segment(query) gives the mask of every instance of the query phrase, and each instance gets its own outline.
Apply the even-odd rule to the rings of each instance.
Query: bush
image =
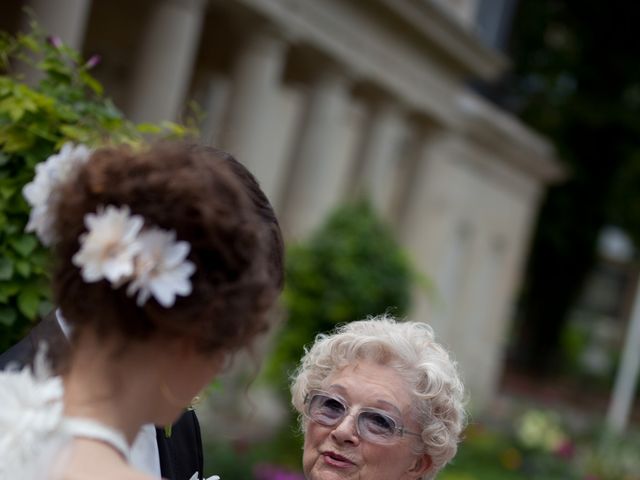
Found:
[[[49,260],[47,252],[34,235],[24,232],[30,210],[22,195],[22,187],[33,178],[35,165],[56,151],[67,141],[94,146],[110,143],[138,143],[144,133],[164,133],[168,135],[183,135],[187,130],[170,122],[162,125],[135,125],[125,119],[123,115],[103,93],[103,87],[90,73],[90,69],[100,60],[96,55],[85,62],[77,52],[66,46],[58,38],[48,38],[35,25],[32,33],[13,36],[0,32],[0,353],[22,337],[36,318],[51,308],[48,283]],[[30,70],[38,80],[34,86],[29,86],[21,73]]]
[[[450,465],[437,477],[444,480],[640,480],[640,460],[637,454],[640,443],[638,432],[630,432],[624,436],[611,437],[602,426],[590,424],[589,429],[581,432],[572,432],[559,413],[546,410],[535,409],[525,411],[519,418],[511,419],[500,427],[473,423],[467,429],[458,454]]]
[[[288,377],[301,358],[304,346],[310,343],[318,333],[326,332],[340,324],[387,312],[399,316],[406,314],[410,304],[412,273],[408,260],[388,229],[379,219],[371,207],[364,201],[337,209],[327,221],[307,242],[288,247],[286,263],[286,286],[283,298],[288,318],[278,337],[269,362],[268,376],[281,385],[287,385]]]

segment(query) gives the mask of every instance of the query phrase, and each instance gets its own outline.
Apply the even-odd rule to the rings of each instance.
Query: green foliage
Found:
[[[363,202],[357,204],[345,206],[331,215],[326,224],[305,243],[288,248],[286,264],[286,285],[284,300],[288,316],[288,322],[281,331],[270,361],[269,374],[281,385],[287,383],[287,376],[295,367],[302,355],[304,345],[309,344],[318,333],[327,332],[339,324],[388,312],[400,317],[407,312],[410,302],[412,275],[409,262],[387,228],[378,218],[370,206]]]
[[[563,327],[594,263],[598,233],[606,224],[616,224],[628,230],[635,241],[640,241],[639,202],[640,164],[640,69],[637,64],[635,29],[640,13],[640,3],[613,0],[605,10],[597,0],[521,0],[512,32],[511,53],[514,61],[503,101],[514,109],[529,125],[551,138],[570,176],[563,184],[552,187],[543,203],[526,274],[518,342],[514,350],[523,366],[541,373],[552,371],[561,359],[559,348]]]
[[[150,126],[137,127],[127,119],[103,93],[103,88],[89,71],[94,61],[85,62],[79,54],[56,39],[47,40],[35,24],[32,33],[12,36],[0,31],[0,351],[4,350],[22,336],[36,318],[51,308],[48,276],[50,260],[46,250],[33,235],[24,232],[30,210],[22,196],[22,187],[33,178],[35,165],[44,160],[68,141],[95,146],[111,143],[137,144]],[[180,136],[186,134],[183,126],[166,123],[154,128],[154,132]],[[28,76],[34,78],[34,87],[28,84],[22,72],[29,72]]]
[[[302,454],[302,436],[299,432],[292,429],[284,429],[276,436],[268,441],[249,445],[246,441],[222,441],[218,439],[213,442],[204,441],[205,463],[205,475],[211,475],[216,474],[223,478],[243,480],[253,480],[257,478],[255,474],[260,465],[272,463],[292,471],[297,471],[301,470]],[[287,480],[292,477],[283,477]]]

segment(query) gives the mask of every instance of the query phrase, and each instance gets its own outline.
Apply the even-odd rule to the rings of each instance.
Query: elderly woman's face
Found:
[[[359,436],[356,424],[356,418],[361,409],[372,408],[399,421],[406,430],[419,433],[419,427],[410,419],[411,397],[403,381],[392,368],[368,362],[360,362],[334,373],[324,381],[321,390],[341,400],[349,409],[348,414],[333,426],[327,426],[307,419],[303,458],[303,467],[307,480],[342,480],[349,479],[372,480],[411,480],[420,478],[432,464],[427,454],[414,454],[412,447],[419,439],[411,435],[393,437],[387,444],[380,444]],[[366,425],[360,422],[360,434]],[[333,408],[331,404],[325,408]]]

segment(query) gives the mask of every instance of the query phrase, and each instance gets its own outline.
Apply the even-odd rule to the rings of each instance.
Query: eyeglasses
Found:
[[[393,444],[397,436],[412,435],[422,437],[419,433],[410,432],[404,429],[400,422],[381,410],[366,407],[360,409],[356,415],[356,431],[360,438],[378,444]],[[331,427],[337,426],[349,413],[350,408],[345,401],[334,395],[318,390],[311,390],[305,398],[305,415],[311,420],[321,425]]]

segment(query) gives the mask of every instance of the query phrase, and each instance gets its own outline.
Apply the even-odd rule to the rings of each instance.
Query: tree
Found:
[[[640,20],[640,3],[613,0],[605,4],[596,0],[521,0],[513,30],[511,50],[515,68],[505,84],[502,102],[517,113],[530,125],[550,138],[567,166],[570,177],[565,183],[551,188],[542,207],[529,261],[521,304],[515,351],[520,364],[531,371],[546,373],[558,358],[560,336],[568,315],[582,289],[583,282],[594,264],[597,235],[604,225],[614,223],[628,230],[640,246],[640,72],[635,28]]]

